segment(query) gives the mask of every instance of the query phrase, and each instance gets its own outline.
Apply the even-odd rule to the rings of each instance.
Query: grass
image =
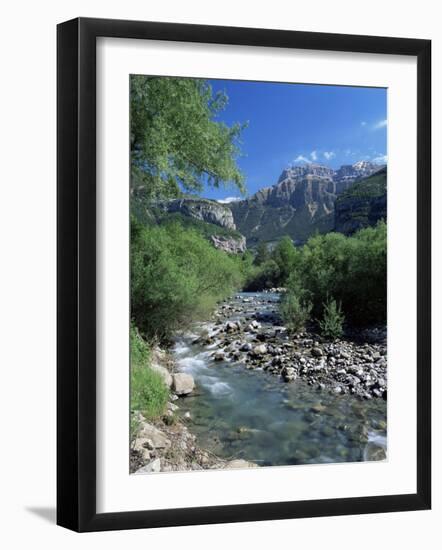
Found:
[[[149,368],[150,360],[150,351],[148,345],[141,337],[136,328],[132,326],[130,332],[131,354],[131,378],[130,382],[131,390],[131,411],[140,411],[147,420],[153,420],[163,415],[166,409],[167,403],[169,399],[169,391],[161,375]],[[131,431],[137,431],[137,426],[131,426]]]
[[[131,366],[131,406],[132,410],[140,411],[147,420],[152,420],[158,418],[164,414],[169,397],[169,391],[162,378],[161,375],[147,367]]]

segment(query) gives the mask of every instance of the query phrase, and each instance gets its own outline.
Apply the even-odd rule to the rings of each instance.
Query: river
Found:
[[[197,386],[197,393],[183,399],[180,408],[183,414],[189,411],[191,419],[190,430],[196,435],[198,445],[225,459],[242,458],[262,466],[350,462],[386,459],[386,402],[382,399],[365,400],[352,395],[335,395],[331,392],[313,387],[300,378],[288,384],[279,377],[260,369],[248,370],[243,363],[232,361],[214,361],[212,356],[217,347],[216,342],[207,346],[193,343],[198,336],[214,330],[214,322],[194,324],[191,331],[178,337],[173,350],[178,370],[192,374]],[[278,294],[260,293],[242,293],[231,299],[232,313],[228,319],[233,320],[260,318],[263,327],[272,324],[271,314],[277,310]]]

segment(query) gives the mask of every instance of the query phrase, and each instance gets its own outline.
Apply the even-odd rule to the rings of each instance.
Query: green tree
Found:
[[[296,296],[300,300],[306,298],[312,305],[312,315],[317,318],[321,318],[324,312],[324,305],[328,302],[331,295],[339,306],[338,316],[342,313],[348,321],[354,324],[364,325],[376,322],[386,322],[387,290],[387,239],[386,224],[380,221],[376,227],[365,228],[348,237],[338,233],[314,236],[302,247],[296,250],[297,256],[287,283],[288,295]]]
[[[163,226],[143,226],[133,218],[131,228],[131,313],[134,324],[147,339],[169,340],[175,330],[183,328],[196,319],[206,317],[219,300],[223,299],[242,286],[243,278],[238,260],[215,248],[201,235],[193,229],[185,229],[180,223],[173,223]]]
[[[270,255],[269,248],[267,243],[263,241],[261,241],[258,245],[254,261],[254,264],[258,266],[262,265],[270,259]]]
[[[275,261],[279,268],[279,280],[274,283],[277,285],[285,285],[290,275],[295,268],[297,259],[298,258],[297,251],[290,237],[284,236],[278,243],[272,253],[272,259]]]
[[[213,95],[211,87],[205,80],[188,78],[152,77],[141,75],[132,75],[130,81],[130,115],[131,181],[133,191],[143,187],[151,198],[178,195],[181,187],[186,192],[200,192],[206,183],[214,187],[218,187],[223,184],[232,184],[244,192],[244,178],[235,161],[240,154],[239,139],[245,124],[236,123],[229,127],[216,119],[217,114],[224,109],[227,104],[228,99],[225,93],[219,92]]]

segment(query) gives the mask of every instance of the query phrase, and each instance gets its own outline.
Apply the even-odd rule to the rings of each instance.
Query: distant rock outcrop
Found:
[[[234,254],[243,253],[246,249],[246,240],[244,236],[237,231],[232,212],[229,207],[212,200],[193,198],[189,197],[169,200],[157,201],[151,207],[151,211],[158,221],[166,221],[177,217],[185,227],[191,227],[198,231],[208,239],[215,247],[228,253]]]
[[[185,216],[219,226],[228,229],[235,230],[236,228],[231,209],[226,206],[217,202],[206,199],[192,198],[181,198],[167,201],[158,202],[156,206],[170,213],[179,213]]]
[[[245,252],[246,248],[246,240],[244,236],[235,237],[231,237],[218,235],[211,235],[211,241],[215,247],[228,253],[236,254],[240,253]]]

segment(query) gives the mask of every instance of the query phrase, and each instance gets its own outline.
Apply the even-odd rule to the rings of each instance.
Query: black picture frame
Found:
[[[431,134],[431,40],[348,35],[150,22],[79,18],[57,25],[58,60],[57,67],[58,208],[57,317],[58,330],[57,343],[57,524],[79,532],[294,518],[418,510],[430,509],[431,503],[431,402],[430,355],[431,343],[430,320]],[[417,58],[417,355],[417,493],[366,497],[218,506],[110,513],[96,513],[96,291],[96,37],[108,37],[270,47],[412,56]]]

